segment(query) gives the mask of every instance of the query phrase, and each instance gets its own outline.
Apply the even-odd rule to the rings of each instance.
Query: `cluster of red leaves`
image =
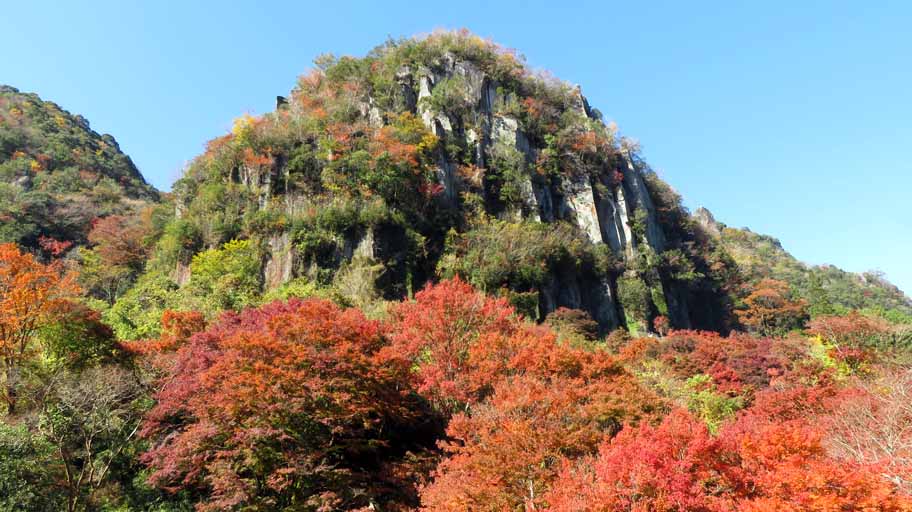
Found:
[[[388,357],[405,359],[403,364],[412,367],[413,385],[444,413],[452,415],[442,447],[447,456],[434,473],[434,481],[422,490],[422,505],[431,510],[498,510],[543,505],[541,498],[555,476],[560,456],[576,456],[593,452],[603,436],[615,433],[625,422],[634,422],[657,411],[660,405],[658,399],[640,386],[607,351],[578,348],[563,343],[546,327],[523,324],[504,300],[484,296],[457,278],[419,292],[414,302],[403,303],[393,310]]]
[[[162,488],[200,491],[210,498],[201,510],[218,510],[242,505],[278,508],[294,499],[319,507],[353,508],[366,505],[369,497],[388,507],[415,502],[407,490],[434,466],[411,436],[423,434],[428,447],[440,436],[419,423],[449,422],[439,448],[446,457],[433,473],[435,479],[421,490],[422,503],[430,509],[464,510],[463,505],[490,508],[538,505],[557,473],[560,457],[593,454],[601,440],[627,424],[655,415],[662,404],[605,351],[578,348],[563,343],[546,327],[523,323],[504,300],[487,297],[457,279],[424,289],[414,300],[397,305],[385,325],[365,319],[360,313],[315,300],[277,303],[239,314],[230,313],[206,329],[199,314],[170,312],[165,315],[162,338],[146,347],[162,357],[164,387],[156,396],[158,403],[148,416],[142,433],[154,443],[144,458],[153,470],[151,481]],[[422,408],[421,398],[433,405],[434,411]]]
[[[538,120],[544,115],[547,104],[541,99],[529,96],[523,99],[522,102],[522,106],[531,118]]]
[[[436,469],[433,482],[422,490],[422,505],[429,510],[513,510],[523,506],[532,510],[545,505],[544,494],[553,484],[562,457],[577,457],[594,452],[601,440],[617,431],[620,424],[653,414],[659,400],[639,386],[633,377],[616,368],[591,378],[554,375],[547,377],[526,373],[500,380],[489,400],[453,417],[446,432],[449,441],[441,444],[447,456]]]
[[[372,138],[370,150],[372,156],[375,160],[387,154],[394,164],[401,165],[406,165],[413,168],[419,167],[418,154],[418,150],[416,144],[409,144],[402,142],[398,136],[394,127],[389,126],[385,126],[376,130]]]
[[[742,412],[740,416],[742,422],[748,422],[752,418],[755,422],[778,421],[782,422],[817,417],[828,410],[833,399],[839,395],[839,390],[826,374],[822,374],[814,385],[791,384],[779,382],[775,385],[756,393],[751,407]]]
[[[425,181],[419,185],[418,190],[420,194],[424,197],[429,199],[437,196],[444,192],[445,188],[442,184],[438,183],[433,183]]]
[[[583,153],[594,153],[598,151],[600,147],[604,142],[594,131],[581,131],[583,132],[576,133],[574,137],[568,141],[570,149],[576,152]]]
[[[840,345],[862,346],[872,340],[891,334],[891,325],[883,319],[862,315],[855,310],[846,315],[823,315],[815,318],[807,324],[807,330],[809,334],[819,336],[831,344]]]
[[[558,130],[561,110],[552,103],[540,98],[530,96],[523,99],[521,104],[532,125],[537,125],[547,132],[554,132]]]
[[[456,412],[467,404],[479,402],[490,390],[489,375],[499,372],[504,361],[494,357],[500,344],[518,330],[521,324],[506,299],[488,298],[457,277],[421,291],[416,296],[415,301],[398,304],[391,312],[389,327],[390,345],[382,351],[382,357],[401,365],[414,365],[415,369],[410,375],[411,383],[439,409],[446,413]]]
[[[353,147],[352,145],[355,139],[360,139],[365,133],[365,123],[349,123],[333,122],[326,125],[325,129],[327,133],[335,143],[334,154],[338,155],[346,151],[350,151]]]
[[[61,241],[52,237],[48,237],[41,235],[38,240],[40,248],[51,256],[54,257],[58,257],[62,255],[73,246],[73,241]]]
[[[270,166],[274,163],[274,159],[267,151],[266,154],[259,153],[248,147],[244,149],[242,160],[245,165],[252,168],[266,167]]]
[[[656,333],[662,336],[667,335],[671,327],[669,319],[663,315],[658,315],[653,321],[653,327]]]
[[[912,500],[903,496],[872,467],[838,461],[828,457],[822,442],[824,432],[801,421],[775,422],[738,421],[713,438],[704,425],[682,410],[669,414],[657,428],[646,424],[627,429],[602,445],[598,456],[565,463],[558,482],[546,498],[553,511],[612,511],[616,510],[721,512],[726,511],[834,511],[841,510],[904,511],[912,509]]]
[[[835,452],[831,446],[880,422],[901,429],[905,385],[893,387],[892,405],[874,407],[875,388],[852,396],[820,366],[798,364],[798,341],[687,331],[672,332],[666,339],[633,339],[618,356],[585,342],[586,336],[562,334],[522,321],[505,300],[486,296],[459,279],[442,282],[393,307],[383,324],[320,300],[294,300],[225,316],[209,328],[196,313],[166,313],[162,337],[145,350],[161,356],[164,385],[142,431],[154,445],[144,458],[153,470],[151,481],[164,488],[190,490],[208,498],[200,510],[247,508],[360,509],[375,503],[391,511],[419,505],[425,510],[704,511],[763,511],[912,510],[912,504],[894,482],[907,477],[904,453],[867,455]],[[669,407],[624,368],[646,358],[657,358],[682,377],[708,372],[719,390],[752,396],[751,405],[713,436],[704,424],[680,409],[659,420]],[[858,421],[835,428],[834,409]],[[554,318],[580,323],[581,317],[565,310]],[[872,449],[883,439],[868,440]]]
[[[376,461],[389,447],[390,436],[413,417],[412,402],[400,385],[405,369],[377,361],[376,354],[383,344],[380,326],[355,310],[343,310],[324,300],[293,300],[235,314],[226,314],[215,325],[193,335],[176,352],[176,357],[163,381],[168,384],[156,395],[158,402],[149,414],[142,432],[154,445],[143,457],[152,467],[151,481],[163,487],[204,490],[211,498],[200,510],[223,510],[242,505],[277,510],[293,502],[315,507],[367,505],[355,490],[393,488],[398,486],[376,480]],[[165,337],[183,337],[199,327],[199,319],[191,316],[176,317]]]
[[[660,340],[643,340],[637,345],[625,348],[625,357],[634,359],[653,358],[663,362],[682,378],[687,378],[701,373],[710,375],[720,391],[735,394],[748,394],[768,386],[772,379],[783,374],[791,365],[791,359],[799,357],[790,353],[791,342],[787,340],[775,340],[736,333],[726,337],[714,332],[700,331],[673,331]]]
[[[815,318],[807,324],[807,332],[811,335],[820,337],[830,346],[828,354],[836,360],[844,363],[854,369],[859,369],[865,365],[874,362],[877,358],[878,354],[876,349],[890,349],[892,344],[894,335],[894,329],[887,321],[880,318],[862,315],[855,311],[845,315],[824,315]]]
[[[141,269],[148,255],[149,248],[145,240],[150,231],[150,227],[143,217],[138,218],[130,218],[118,215],[112,215],[106,217],[94,219],[88,237],[96,252],[106,265],[130,267],[136,269]]]

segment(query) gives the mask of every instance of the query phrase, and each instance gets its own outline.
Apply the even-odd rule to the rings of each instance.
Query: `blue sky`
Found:
[[[271,111],[276,94],[285,94],[320,53],[361,55],[390,36],[407,36],[442,28],[466,28],[525,54],[530,65],[580,85],[592,104],[617,123],[624,134],[640,141],[647,161],[684,196],[688,207],[706,206],[723,222],[779,237],[786,249],[809,263],[832,263],[851,271],[878,269],[907,292],[912,290],[912,220],[909,200],[912,184],[912,50],[912,3],[904,2],[582,2],[403,2],[195,2],[183,1],[49,2],[33,0],[6,2],[0,12],[0,81],[38,94],[88,118],[97,131],[112,133],[153,185],[167,190],[185,163],[202,150],[205,141],[226,131],[237,114]]]

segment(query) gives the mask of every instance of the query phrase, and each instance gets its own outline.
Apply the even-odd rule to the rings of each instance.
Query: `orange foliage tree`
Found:
[[[705,424],[693,418],[686,412],[678,410],[670,414],[657,428],[644,423],[638,428],[626,428],[614,438],[603,443],[598,457],[588,457],[577,461],[565,460],[559,478],[546,499],[552,509],[558,511],[601,511],[628,510],[666,512],[685,510],[699,512],[731,510],[730,504],[724,495],[717,495],[721,482],[714,465],[720,454],[718,443],[713,440]]]
[[[358,310],[342,310],[328,301],[292,299],[239,313],[227,313],[217,323],[185,340],[186,336],[202,326],[196,315],[170,315],[170,328],[159,346],[166,351],[176,351],[161,382],[167,383],[156,395],[158,403],[147,416],[142,432],[154,445],[143,457],[152,468],[151,481],[164,489],[189,489],[206,498],[199,510],[253,509],[278,510],[294,507],[309,510],[367,507],[372,499],[382,503],[408,499],[408,483],[395,480],[398,473],[383,465],[420,437],[410,427],[416,403],[409,389],[401,384],[408,369],[377,361],[376,354],[384,343],[379,323],[367,320]]]
[[[807,316],[807,303],[801,299],[794,300],[790,298],[788,284],[784,282],[771,279],[764,279],[751,288],[749,295],[743,300],[744,306],[737,310],[736,314],[740,322],[749,329],[765,336],[783,334],[791,329],[801,327]]]
[[[490,382],[478,379],[479,371],[492,362],[481,353],[493,349],[492,340],[508,337],[517,331],[521,323],[506,300],[487,297],[457,277],[427,288],[416,294],[415,301],[403,302],[392,310],[389,325],[390,346],[383,350],[384,357],[415,368],[410,377],[414,385],[443,413],[453,413],[468,404],[480,401],[490,390]]]
[[[551,486],[559,469],[560,457],[577,457],[593,453],[604,436],[614,434],[622,423],[636,420],[655,411],[659,402],[651,393],[639,386],[635,379],[618,368],[610,365],[597,370],[580,368],[581,373],[555,374],[549,377],[531,372],[506,378],[495,385],[493,394],[488,400],[454,416],[446,430],[448,441],[441,444],[447,457],[436,468],[433,482],[422,490],[422,505],[429,510],[516,510],[523,507],[531,511],[543,507],[545,493]]]
[[[910,510],[912,500],[880,475],[878,467],[837,461],[828,456],[824,448],[822,431],[801,421],[744,423],[739,422],[723,430],[717,439],[711,436],[705,426],[684,411],[670,414],[658,427],[643,425],[636,429],[628,429],[603,444],[598,457],[565,463],[558,482],[546,499],[554,511],[599,511],[632,510],[667,512],[686,510],[700,512],[742,511],[746,512],[859,510],[893,512]]]
[[[504,300],[487,297],[457,278],[431,286],[416,295],[416,300],[395,307],[389,326],[391,345],[384,350],[384,356],[403,360],[399,365],[410,368],[415,387],[445,415],[451,415],[442,447],[446,457],[436,469],[433,482],[421,490],[422,505],[428,510],[499,510],[541,506],[544,493],[549,487],[558,467],[554,463],[565,455],[578,456],[594,452],[604,435],[617,432],[623,424],[654,414],[662,405],[654,395],[641,387],[610,353],[599,348],[578,347],[564,341],[547,327],[522,323]]]
[[[8,414],[15,414],[20,364],[33,353],[32,341],[40,328],[54,321],[56,314],[64,312],[69,300],[79,291],[71,274],[62,272],[62,266],[58,263],[47,265],[37,261],[33,255],[23,252],[14,244],[0,244],[0,356],[3,360],[5,384],[2,397],[7,405]]]

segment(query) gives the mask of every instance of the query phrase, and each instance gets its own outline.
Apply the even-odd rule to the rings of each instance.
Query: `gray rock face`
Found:
[[[418,77],[417,81],[419,88],[417,95],[416,107],[424,123],[432,133],[442,140],[446,140],[455,136],[453,132],[453,124],[447,114],[434,112],[426,105],[426,100],[430,98],[435,79],[438,81],[444,78],[433,76],[429,72]],[[455,207],[458,201],[459,186],[458,165],[450,159],[441,147],[438,151],[436,175],[443,188],[443,193],[449,206]]]
[[[272,195],[272,191],[274,183],[279,181],[278,176],[279,170],[277,165],[274,164],[267,167],[261,166],[256,166],[240,165],[237,171],[237,180],[244,185],[250,190],[256,193],[260,208],[266,207]]]
[[[628,192],[631,202],[627,205],[645,212],[646,216],[645,232],[647,243],[658,253],[663,252],[665,245],[665,237],[656,219],[654,206],[650,197],[644,180],[629,152],[625,151],[624,158],[626,165],[623,182],[623,188]]]
[[[293,274],[295,259],[295,254],[290,239],[288,231],[280,234],[274,235],[268,240],[268,254],[266,262],[264,266],[264,283],[267,288],[276,288],[289,281],[293,278]]]
[[[502,144],[518,151],[523,157],[523,167],[522,172],[524,176],[520,190],[522,203],[519,211],[512,212],[514,217],[520,220],[525,217],[541,221],[540,197],[536,192],[528,169],[535,162],[535,153],[524,133],[520,130],[518,121],[512,118],[494,114],[492,123],[491,136],[493,143]]]
[[[605,328],[611,329],[617,327],[621,324],[619,318],[613,283],[608,279],[591,280],[567,270],[562,270],[553,274],[549,280],[540,291],[540,315],[543,319],[549,313],[560,307],[583,310],[589,312],[593,319]]]
[[[394,103],[415,113],[442,142],[437,157],[437,177],[443,188],[446,207],[459,209],[463,192],[486,193],[487,188],[478,184],[476,178],[463,178],[459,171],[468,158],[476,168],[488,168],[494,146],[507,147],[521,155],[520,203],[500,216],[511,221],[528,220],[546,223],[569,220],[592,244],[605,244],[618,259],[629,260],[647,247],[657,255],[665,249],[666,243],[647,185],[634,157],[624,150],[617,164],[583,174],[562,172],[559,177],[540,175],[534,169],[543,147],[525,132],[521,123],[504,109],[511,99],[498,83],[473,64],[446,53],[438,62],[423,68],[402,67],[395,76],[399,89]],[[574,269],[561,269],[553,273],[539,291],[540,316],[544,316],[560,307],[585,309],[607,330],[619,326],[624,313],[617,299],[616,275],[599,278],[580,275]],[[269,238],[264,275],[266,286],[277,286],[295,276],[296,264],[288,234]],[[387,234],[368,230],[346,241],[339,255],[341,259],[366,258],[383,262],[392,252]],[[283,183],[281,162],[271,169],[239,169],[236,181],[259,192],[261,207],[268,203],[274,183]],[[435,88],[455,77],[466,107],[445,112],[435,111],[431,106]],[[670,284],[659,283],[674,324],[686,327],[688,315],[685,297]],[[371,97],[365,97],[359,106],[361,116],[376,128],[387,122]],[[593,120],[599,117],[576,87],[570,107]],[[271,199],[284,201],[288,214],[302,209],[307,199],[286,194]],[[457,161],[442,148],[449,143],[465,148],[461,161]]]
[[[602,235],[602,230],[598,213],[596,207],[596,198],[592,187],[588,180],[572,181],[568,178],[564,178],[562,184],[566,199],[565,210],[570,213],[570,217],[593,244],[603,242]]]
[[[179,286],[182,286],[188,282],[189,282],[191,275],[191,270],[190,265],[179,261],[176,266],[171,277],[174,282]]]
[[[710,211],[703,207],[699,207],[693,214],[693,216],[703,229],[716,236],[720,236],[724,225],[718,222]]]
[[[599,225],[601,233],[601,240],[610,247],[615,254],[627,254],[632,247],[628,245],[631,239],[630,227],[623,220],[626,216],[622,218],[621,208],[619,204],[616,200],[613,193],[610,192],[602,194],[596,194],[595,202]]]
[[[362,117],[368,119],[370,125],[375,128],[383,127],[384,122],[379,108],[374,105],[372,97],[367,99],[369,100],[360,103],[359,107],[360,113]]]
[[[351,249],[351,253],[348,257],[348,259],[361,258],[370,259],[374,259],[376,255],[376,244],[373,230],[368,229],[357,241],[353,248]]]
[[[683,294],[683,290],[674,283],[663,285],[663,292],[669,313],[669,319],[675,327],[683,329],[688,329],[692,328],[687,300]]]

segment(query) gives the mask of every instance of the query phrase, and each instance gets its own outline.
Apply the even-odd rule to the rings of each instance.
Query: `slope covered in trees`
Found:
[[[655,332],[657,325],[727,331],[740,326],[751,296],[764,278],[786,282],[788,300],[805,300],[777,330],[800,326],[803,315],[833,314],[863,308],[896,321],[909,321],[909,298],[874,275],[862,280],[829,267],[807,269],[787,253],[688,213],[677,193],[653,173],[634,145],[620,136],[583,97],[579,88],[529,70],[515,53],[467,33],[446,33],[385,43],[362,58],[322,56],[314,70],[301,77],[289,98],[280,98],[276,111],[257,117],[241,116],[227,135],[213,140],[174,186],[175,217],[165,223],[145,276],[107,315],[121,336],[136,337],[157,332],[157,317],[167,308],[191,308],[211,313],[253,304],[277,290],[296,289],[357,304],[403,298],[429,281],[458,275],[480,289],[502,296],[529,318],[541,320],[559,308],[581,309],[595,320],[603,334],[620,326],[635,332]]]
[[[390,41],[361,58],[324,56],[272,114],[239,117],[231,133],[212,141],[174,186],[176,213],[159,242],[142,286],[181,288],[177,295],[148,291],[116,305],[111,319],[128,311],[181,307],[183,291],[205,285],[204,255],[220,253],[222,259],[247,258],[252,264],[239,279],[245,292],[225,297],[227,303],[202,307],[210,311],[252,304],[256,294],[290,284],[358,300],[347,283],[358,280],[375,297],[392,300],[407,296],[428,281],[457,274],[479,288],[503,296],[530,318],[542,319],[560,307],[585,310],[605,332],[619,326],[642,331],[651,330],[655,317],[665,317],[672,326],[726,329],[734,324],[728,292],[737,284],[735,266],[690,220],[677,195],[651,172],[634,145],[620,138],[574,86],[530,71],[516,54],[468,33],[439,33],[426,38]],[[118,327],[123,336],[155,331],[157,324],[151,317],[145,325]],[[156,293],[167,300],[137,305]],[[236,238],[247,244],[242,251],[233,242]]]
[[[242,117],[190,165],[168,202],[140,210],[143,184],[123,182],[122,209],[103,210],[71,235],[0,245],[0,512],[13,511],[503,511],[912,511],[912,330],[901,294],[882,285],[871,293],[833,277],[816,296],[807,270],[766,238],[734,235],[687,212],[678,196],[571,86],[529,72],[515,54],[462,31],[386,43],[363,58],[324,57],[272,114]],[[53,195],[54,200],[95,200],[95,187]],[[24,193],[48,193],[43,169]]]
[[[65,243],[84,243],[94,219],[114,214],[134,214],[146,203],[157,200],[158,194],[143,178],[128,156],[122,153],[115,139],[110,135],[100,135],[89,128],[89,121],[79,115],[73,115],[51,102],[43,100],[34,94],[22,93],[10,86],[0,85],[0,241],[17,243],[32,248],[47,247],[47,252],[55,249],[54,241]]]
[[[765,278],[778,280],[790,284],[797,296],[807,301],[810,315],[844,314],[852,310],[862,310],[898,322],[912,323],[912,300],[894,285],[877,272],[853,273],[844,271],[832,265],[811,266],[799,261],[785,250],[777,239],[745,229],[733,228],[717,221],[709,211],[701,208],[694,215],[706,232],[714,236],[725,250],[736,262],[747,279],[756,282]]]

